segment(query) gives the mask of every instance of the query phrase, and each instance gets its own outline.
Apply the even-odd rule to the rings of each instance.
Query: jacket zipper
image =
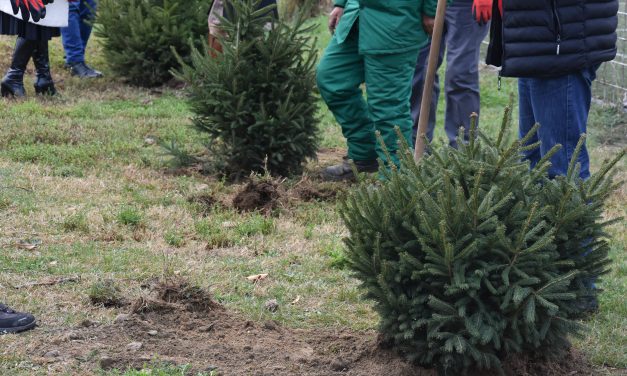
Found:
[[[554,21],[557,33],[556,38],[556,55],[560,55],[561,33],[562,29],[561,27],[561,23],[557,9],[557,7],[556,0],[552,0],[552,9]]]
[[[502,72],[504,68],[505,62],[505,49],[504,26],[504,18],[505,12],[504,9],[501,15],[500,13],[501,21],[500,25],[501,29],[501,42],[502,46],[501,57],[501,68],[498,72],[497,91],[501,91],[501,84]],[[493,11],[499,12],[497,1],[493,1]]]

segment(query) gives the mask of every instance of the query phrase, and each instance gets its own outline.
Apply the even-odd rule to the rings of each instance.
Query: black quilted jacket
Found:
[[[616,54],[618,0],[503,0],[503,17],[499,12],[495,1],[491,28],[490,41],[486,62],[491,65],[502,67],[501,75],[511,77],[554,77],[571,73],[612,60]]]

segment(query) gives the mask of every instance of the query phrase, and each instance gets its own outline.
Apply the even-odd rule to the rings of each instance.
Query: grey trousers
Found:
[[[456,139],[460,127],[465,127],[467,140],[470,123],[470,116],[472,112],[480,113],[479,75],[478,68],[481,42],[486,37],[490,25],[479,26],[472,16],[472,1],[459,0],[447,8],[442,44],[439,56],[438,67],[442,64],[445,50],[448,50],[444,89],[446,102],[445,121],[445,130],[451,146],[457,147]],[[411,110],[414,123],[414,142],[417,131],[417,127],[430,47],[430,42],[420,51],[413,80],[411,100]],[[440,91],[439,76],[436,74],[428,126],[427,137],[431,140],[434,132],[437,106]]]

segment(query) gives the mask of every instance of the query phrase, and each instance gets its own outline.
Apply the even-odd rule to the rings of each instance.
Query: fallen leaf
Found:
[[[267,278],[268,276],[268,274],[266,273],[264,274],[260,274],[248,276],[247,279],[253,283],[257,283]]]
[[[292,305],[296,304],[300,301],[301,297],[299,294],[291,303]]]

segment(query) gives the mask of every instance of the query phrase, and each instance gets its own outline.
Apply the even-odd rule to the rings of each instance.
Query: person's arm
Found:
[[[348,0],[335,0],[333,9],[331,13],[330,13],[328,26],[331,33],[333,34],[336,28],[339,23],[344,11],[344,7],[347,1]]]

